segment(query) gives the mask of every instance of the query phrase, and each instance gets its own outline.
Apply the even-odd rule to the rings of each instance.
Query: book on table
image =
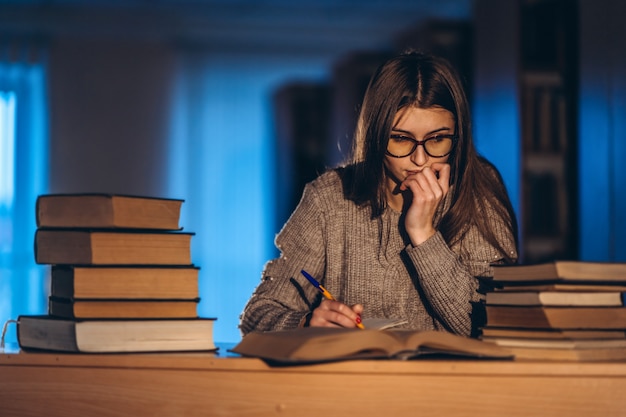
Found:
[[[36,263],[51,265],[48,316],[21,315],[18,319],[18,342],[23,349],[39,349],[69,352],[122,352],[201,351],[216,349],[213,339],[213,319],[199,317],[197,311],[199,300],[199,268],[191,264],[191,241],[193,233],[183,232],[180,226],[180,211],[183,200],[125,195],[92,193],[88,194],[55,194],[38,196],[36,213],[37,228],[34,249]]]
[[[83,228],[127,228],[179,230],[180,213],[183,200],[166,198],[95,193],[87,194],[57,194],[39,195],[36,204],[36,221],[38,227]]]
[[[17,330],[18,343],[21,348],[27,350],[47,350],[80,353],[168,352],[199,351],[213,351],[217,349],[214,340],[213,329],[215,318],[147,320],[71,320],[45,316],[34,316],[24,315],[18,317]]]
[[[191,243],[192,233],[120,230],[38,229],[35,235],[35,261],[40,264],[109,265],[191,265]]]
[[[547,306],[623,306],[626,300],[626,292],[616,291],[607,291],[610,287],[606,287],[604,292],[596,291],[587,292],[579,291],[512,291],[490,292],[486,293],[485,298],[486,305],[492,305]]]
[[[515,338],[482,337],[482,340],[494,343],[500,346],[512,348],[520,347],[521,348],[542,348],[565,349],[606,349],[617,348],[626,349],[626,339],[537,339]]]
[[[626,359],[626,309],[624,305],[626,297],[626,263],[571,261],[555,261],[532,265],[494,266],[490,288],[485,295],[486,324],[481,330],[481,340],[494,343],[509,350],[517,360],[611,361]]]
[[[574,261],[555,261],[537,264],[515,265],[493,265],[493,280],[497,282],[522,282],[545,281],[559,282],[557,281],[619,282],[626,283],[626,263],[602,262]]]
[[[581,362],[594,361],[620,361],[626,359],[626,333],[624,329],[533,329],[484,327],[480,337],[483,341],[493,343],[509,351],[518,360],[577,361]]]
[[[194,266],[134,266],[89,266],[67,265],[52,265],[50,275],[50,295],[59,298],[94,299],[194,299],[199,298],[199,268]]]
[[[200,299],[188,300],[152,300],[142,299],[138,300],[86,299],[68,299],[49,297],[48,312],[51,316],[82,319],[93,318],[97,319],[104,318],[110,319],[160,318],[197,318],[197,307]]]
[[[526,360],[535,361],[539,360],[544,361],[564,361],[587,362],[595,362],[622,361],[626,360],[626,348],[622,347],[597,347],[577,348],[569,346],[565,347],[509,346],[500,346],[514,356],[516,361],[524,361]]]
[[[545,329],[555,328],[562,329],[626,329],[626,307],[564,307],[528,306],[485,305],[486,319],[486,325],[496,327],[511,327]]]
[[[605,339],[626,339],[626,329],[560,329],[556,328],[546,329],[522,328],[512,327],[494,327],[486,326],[481,329],[481,339],[493,338],[532,339],[568,339],[572,340]]]
[[[399,329],[380,330],[367,328],[363,330],[358,329],[308,327],[289,330],[262,332],[253,332],[246,335],[231,351],[244,356],[257,357],[271,362],[287,364],[310,363],[355,359],[377,358],[409,359],[424,356],[437,355],[472,358],[508,359],[512,357],[509,351],[494,344],[445,332],[431,331],[418,331]]]
[[[583,292],[626,292],[626,283],[600,282],[591,282],[587,281],[581,282],[550,282],[546,283],[526,282],[508,282],[498,281],[494,287],[489,290],[491,292],[510,292],[533,291],[540,292],[544,291]]]

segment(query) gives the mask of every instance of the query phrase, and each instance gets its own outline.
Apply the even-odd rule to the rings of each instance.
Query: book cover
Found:
[[[567,347],[565,348],[556,348],[552,347],[548,348],[531,347],[511,346],[512,347],[501,347],[507,350],[514,356],[516,361],[561,361],[584,362],[598,362],[621,361],[626,360],[626,348],[619,347],[613,348],[597,348],[575,349]]]
[[[155,197],[109,194],[86,193],[84,194],[56,194],[40,195],[37,200],[36,207],[36,221],[38,227],[73,228],[129,228],[175,230],[179,229],[180,212],[183,200]]]
[[[556,261],[544,263],[521,265],[493,265],[493,280],[501,283],[519,281],[523,282],[544,281],[581,281],[596,282],[600,281],[619,282],[626,283],[626,263],[598,262],[572,261]]]
[[[615,291],[622,292],[626,292],[626,285],[617,283],[605,282],[594,282],[584,281],[572,282],[574,281],[545,283],[537,282],[517,282],[500,282],[498,286],[491,288],[492,292],[508,292],[531,291],[543,291],[598,292],[611,292]]]
[[[17,331],[19,347],[26,350],[47,350],[69,352],[98,353],[149,352],[201,351],[209,351],[217,349],[213,337],[214,318],[151,320],[72,320],[56,318],[49,316],[35,316],[23,315],[18,318]]]
[[[184,299],[191,300],[199,298],[199,268],[194,266],[91,266],[53,265],[50,274],[50,295],[59,298],[92,299]]]
[[[562,291],[510,291],[508,292],[488,292],[485,297],[486,304],[491,305],[547,306],[623,306],[626,299],[626,293],[617,291],[600,292]]]
[[[192,233],[118,230],[37,229],[35,236],[35,259],[38,264],[112,265],[191,265],[191,243]]]
[[[513,338],[530,339],[626,339],[626,330],[620,329],[543,329],[504,327],[490,327],[489,326],[481,328],[481,337]]]
[[[486,325],[496,327],[511,327],[545,329],[555,328],[562,329],[626,329],[626,307],[558,307],[536,306],[519,306],[485,305]]]
[[[536,339],[512,338],[484,337],[482,340],[494,343],[500,346],[509,347],[552,349],[613,349],[617,348],[626,350],[626,339]]]
[[[197,307],[200,299],[192,300],[104,300],[82,299],[66,299],[49,297],[48,311],[50,315],[63,318],[96,319],[125,319],[148,318],[152,319],[167,318],[197,318]]]

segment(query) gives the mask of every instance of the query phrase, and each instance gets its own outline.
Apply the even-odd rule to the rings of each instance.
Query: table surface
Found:
[[[22,352],[9,349],[0,354],[0,403],[9,416],[120,416],[124,415],[169,416],[268,416],[273,415],[318,416],[322,413],[374,416],[385,414],[392,416],[412,415],[423,412],[432,415],[506,416],[605,416],[626,415],[626,363],[541,362],[537,361],[419,359],[410,361],[388,360],[359,360],[309,365],[273,367],[258,359],[234,357],[221,346],[219,352],[127,354],[75,354]]]

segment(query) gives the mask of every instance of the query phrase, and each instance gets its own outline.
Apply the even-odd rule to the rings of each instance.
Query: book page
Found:
[[[407,319],[400,319],[378,318],[367,318],[363,320],[363,324],[366,329],[373,329],[382,330],[397,327],[408,323]]]

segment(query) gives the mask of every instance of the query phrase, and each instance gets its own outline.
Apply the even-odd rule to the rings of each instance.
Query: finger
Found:
[[[419,183],[425,191],[429,191],[433,193],[434,197],[438,199],[441,195],[442,192],[438,177],[438,171],[437,171],[431,167],[426,167],[421,173],[420,179],[423,180]]]
[[[438,202],[443,194],[442,190],[433,171],[429,169],[426,169],[405,183],[412,193],[413,195],[412,204],[425,203],[430,204],[434,202]]]
[[[333,310],[323,310],[319,309],[319,311],[314,311],[309,324],[310,327],[338,327],[353,328],[357,326],[357,319],[353,320],[341,313]]]
[[[354,312],[358,315],[360,316],[363,312],[364,308],[363,305],[359,304],[356,304],[351,307]]]
[[[450,186],[449,185],[451,168],[449,164],[445,163],[433,163],[432,168],[438,175],[438,182],[442,189],[443,189],[446,194]]]
[[[410,175],[401,183],[400,187],[403,191],[408,188],[410,188],[411,181],[417,181],[417,183],[421,185],[423,189],[427,190],[433,187],[428,184],[435,184],[437,181],[437,174],[435,170],[430,167],[425,167],[423,170],[417,173]],[[425,179],[428,182],[424,182]]]
[[[360,311],[362,311],[362,306],[356,305],[356,310],[338,301],[327,300],[323,300],[321,304],[314,310],[310,321],[309,322],[309,326],[314,327],[345,327],[349,328],[356,327],[357,323],[360,319]]]

